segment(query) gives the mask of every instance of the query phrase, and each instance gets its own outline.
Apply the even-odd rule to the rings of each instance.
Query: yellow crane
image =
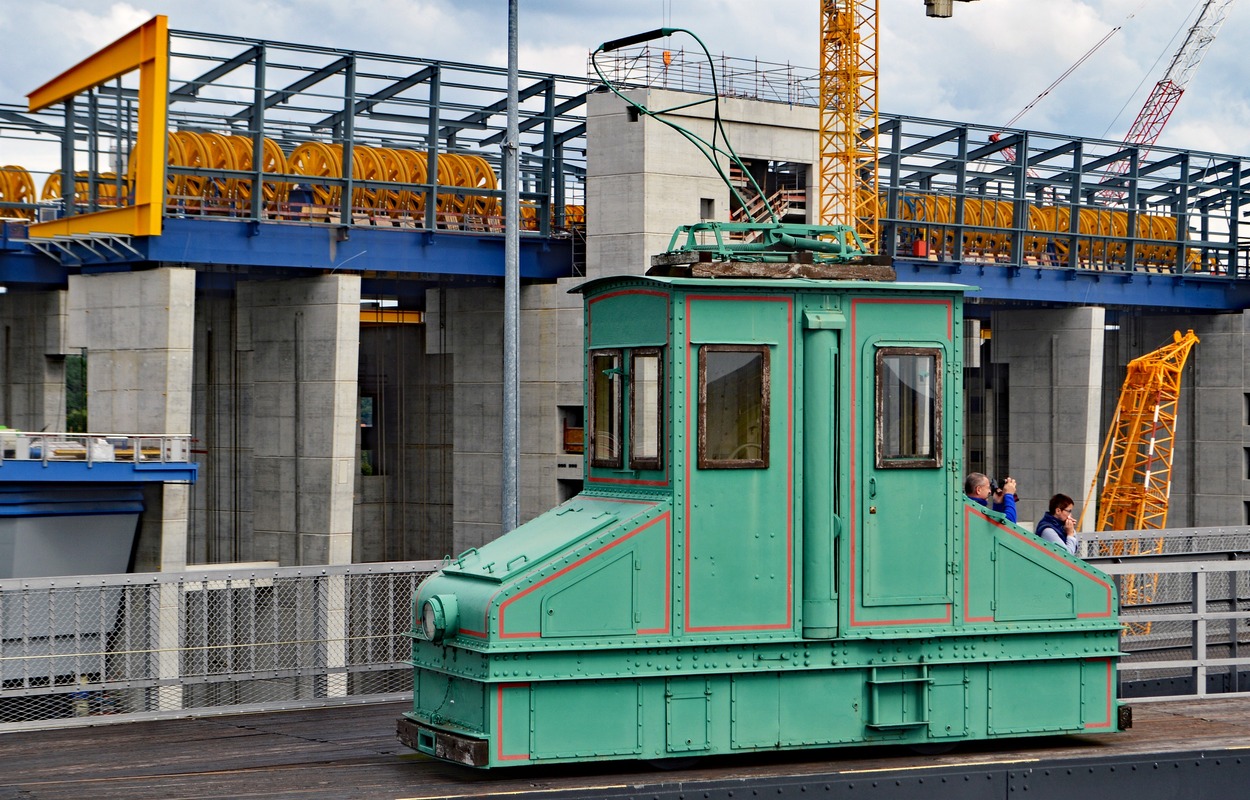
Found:
[[[1096,525],[1098,531],[1163,529],[1166,525],[1170,489],[1175,427],[1182,371],[1191,350],[1200,341],[1191,329],[1184,335],[1176,331],[1171,342],[1130,362],[1117,407],[1100,457],[1099,470],[1106,466]]]
[[[879,116],[878,90],[879,0],[821,0],[821,43],[819,95],[820,120],[819,221],[820,225],[846,225],[855,229],[870,252],[880,252],[878,195],[879,163],[877,144]],[[932,17],[951,17],[954,0],[925,0],[926,14]]]
[[[823,225],[846,225],[855,229],[870,252],[879,252],[878,159],[876,139],[879,117],[878,93],[878,0],[821,0],[820,119],[819,222]]]
[[[1158,530],[1166,527],[1170,493],[1175,431],[1183,368],[1192,349],[1200,340],[1190,329],[1185,335],[1175,330],[1171,342],[1130,362],[1117,407],[1104,444],[1090,492],[1092,496],[1104,464],[1103,486],[1098,505],[1096,531]],[[1126,604],[1151,603],[1158,584],[1158,574],[1150,575],[1127,575],[1122,586],[1122,601]],[[1140,555],[1162,552],[1163,538],[1150,539],[1137,538],[1102,542],[1102,555]],[[1135,633],[1149,633],[1148,623],[1135,629]]]

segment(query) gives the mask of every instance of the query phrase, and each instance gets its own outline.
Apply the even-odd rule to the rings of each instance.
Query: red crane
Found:
[[[1229,9],[1235,0],[1207,0],[1195,23],[1190,29],[1184,43],[1175,55],[1163,78],[1158,81],[1125,138],[1124,142],[1149,147],[1155,143],[1205,54],[1225,20]]]
[[[1157,140],[1176,107],[1194,73],[1225,20],[1229,9],[1236,0],[1206,0],[1194,23],[1190,28],[1184,42],[1175,54],[1165,74],[1156,84],[1124,139],[1125,144],[1139,146],[1144,155]],[[1104,183],[1129,170],[1129,159],[1121,159],[1110,166]],[[1099,193],[1122,196],[1120,192]]]
[[[1190,28],[1184,42],[1175,54],[1164,76],[1157,82],[1123,141],[1127,144],[1141,147],[1145,153],[1156,142],[1210,45],[1216,37],[1234,0],[1206,0],[1194,23]],[[1111,30],[1066,71],[1004,126],[1010,127],[1054,89],[1121,29],[1122,24]],[[1130,163],[1127,159],[1121,159],[1110,166],[1104,182],[1111,180],[1127,171]],[[1005,160],[1014,164],[1016,159],[1015,148],[1007,148],[1001,153]],[[1122,193],[1106,189],[1099,195],[1119,197]],[[998,141],[1002,134],[997,133],[990,135],[990,141]]]

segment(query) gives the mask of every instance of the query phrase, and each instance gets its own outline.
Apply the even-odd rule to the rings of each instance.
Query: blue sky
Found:
[[[1019,123],[1021,127],[1067,134],[1121,138],[1168,62],[1201,0],[987,0],[957,4],[954,19],[925,18],[923,0],[881,0],[881,108],[887,112],[1002,125],[1117,24],[1124,28],[1078,71]],[[156,13],[167,14],[176,29],[496,65],[506,64],[506,0],[62,0],[1,0],[0,102],[23,103],[25,94]],[[603,41],[666,25],[695,30],[714,53],[815,68],[819,53],[818,0],[771,0],[764,4],[739,0],[638,0],[632,3],[562,0],[520,0],[521,68],[584,75],[588,52]],[[1250,4],[1235,4],[1161,140],[1162,144],[1239,154],[1250,154],[1250,105],[1240,43],[1250,37]]]

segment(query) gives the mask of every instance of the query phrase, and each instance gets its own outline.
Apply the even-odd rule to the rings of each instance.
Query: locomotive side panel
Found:
[[[685,413],[685,441],[696,449],[684,459],[682,474],[684,573],[682,577],[683,630],[690,634],[790,635],[794,627],[795,570],[793,461],[795,444],[792,420],[794,401],[793,360],[794,296],[692,293],[680,298],[685,320],[684,398],[695,405]]]
[[[1074,556],[969,501],[962,508],[963,523],[960,568],[963,586],[959,615],[967,628],[999,628],[1009,624],[1012,630],[1047,630],[1057,639],[1063,638],[1066,631],[1100,631],[1115,636],[1118,599],[1115,587],[1108,577]]]

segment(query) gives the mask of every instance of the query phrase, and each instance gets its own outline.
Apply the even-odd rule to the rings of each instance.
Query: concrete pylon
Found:
[[[253,553],[262,560],[277,560],[281,565],[342,564],[351,563],[353,510],[357,458],[360,277],[351,275],[328,275],[304,279],[240,283],[239,308],[250,316],[250,340],[254,352],[253,375]]]
[[[189,269],[163,268],[140,272],[69,276],[68,342],[71,348],[83,348],[87,353],[88,432],[106,434],[188,434],[191,430],[191,402],[195,272]],[[174,571],[186,568],[189,486],[176,484],[153,484],[145,488],[145,507],[135,565],[136,571]]]

